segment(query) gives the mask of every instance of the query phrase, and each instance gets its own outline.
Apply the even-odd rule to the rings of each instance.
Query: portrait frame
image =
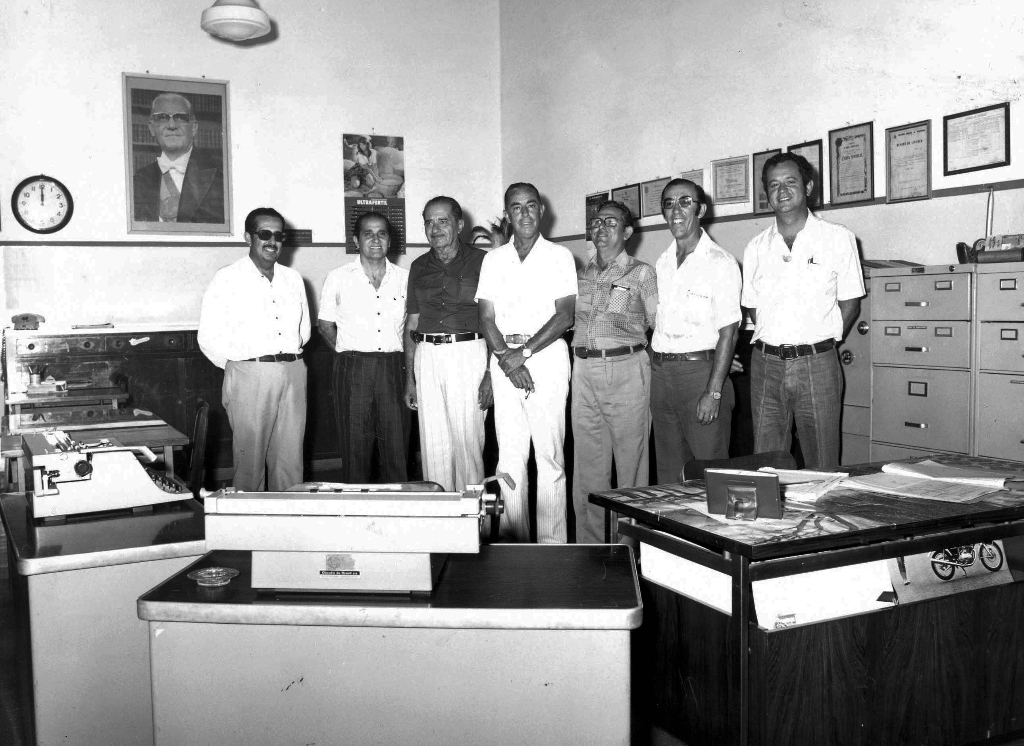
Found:
[[[658,216],[662,215],[661,206],[661,195],[666,185],[671,181],[671,177],[662,177],[643,182],[641,183],[642,213],[643,218]]]
[[[886,129],[886,204],[931,199],[932,180],[931,145],[931,120],[925,120]]]
[[[873,122],[866,122],[829,131],[830,201],[834,205],[873,201],[874,194]]]
[[[774,213],[767,199],[767,193],[762,183],[762,173],[765,162],[773,156],[781,154],[781,148],[777,148],[754,153],[752,157],[752,174],[753,214],[757,215]]]
[[[641,217],[641,186],[639,182],[633,184],[611,189],[611,199],[620,202],[630,209],[634,221],[638,221]]]
[[[122,73],[127,230],[129,234],[200,235],[232,235],[232,199],[229,88],[229,81],[173,77],[144,74]],[[179,215],[182,204],[191,216],[190,220],[180,222],[176,220],[162,221],[159,217],[162,175],[156,159],[162,152],[151,127],[150,116],[153,100],[161,93],[179,94],[189,100],[196,127],[191,143],[192,151],[181,189]]]
[[[808,208],[814,209],[823,205],[822,168],[822,140],[820,139],[788,146],[787,151],[798,154],[806,158],[814,170],[817,177],[812,193],[808,196],[807,203]]]
[[[717,205],[746,203],[750,200],[750,160],[748,155],[715,160],[711,162],[712,169],[713,203]]]
[[[948,176],[1011,165],[1009,101],[942,117],[943,119],[943,155],[944,175]]]

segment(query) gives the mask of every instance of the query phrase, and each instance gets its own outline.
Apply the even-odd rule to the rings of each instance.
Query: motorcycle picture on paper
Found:
[[[931,553],[930,558],[932,570],[938,578],[944,581],[950,581],[954,576],[957,568],[962,569],[966,577],[968,567],[973,566],[979,558],[983,566],[991,572],[996,572],[1003,566],[1004,558],[1003,552],[1000,546],[993,542],[984,542],[977,545],[972,544],[951,547]]]

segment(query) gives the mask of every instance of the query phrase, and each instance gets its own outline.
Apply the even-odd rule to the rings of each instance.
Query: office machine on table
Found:
[[[247,493],[228,488],[205,498],[207,550],[252,550],[252,588],[279,591],[389,592],[431,592],[450,553],[479,553],[480,529],[485,517],[502,513],[502,498],[485,493],[485,484],[498,478],[510,483],[508,475],[499,475],[459,492],[446,492],[434,482],[383,484],[304,483],[279,493]]]
[[[105,439],[95,442],[78,442],[63,430],[54,432],[24,434],[23,441],[31,475],[30,508],[35,519],[50,519],[69,515],[140,507],[186,499],[192,496],[186,485],[175,478],[144,468],[135,453],[151,462],[156,458],[148,448],[136,446],[127,447],[112,439]]]

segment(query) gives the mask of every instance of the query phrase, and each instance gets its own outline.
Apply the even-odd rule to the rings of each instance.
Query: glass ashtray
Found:
[[[233,578],[239,575],[239,571],[234,569],[221,567],[207,567],[190,572],[187,576],[188,578],[196,581],[200,586],[211,587],[227,585]]]

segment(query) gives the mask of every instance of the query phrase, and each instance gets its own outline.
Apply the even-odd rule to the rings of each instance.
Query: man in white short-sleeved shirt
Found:
[[[560,336],[573,325],[577,285],[575,263],[570,251],[541,237],[539,225],[545,209],[533,184],[517,183],[505,190],[505,213],[512,226],[513,241],[490,252],[483,262],[476,294],[482,331],[500,370],[491,365],[496,430],[499,448],[497,471],[509,474],[517,484],[513,490],[502,484],[505,511],[499,521],[501,538],[522,542],[529,541],[527,462],[532,438],[537,464],[537,540],[541,543],[565,543],[567,539],[564,457],[565,411],[570,369],[567,348]]]
[[[843,380],[835,346],[843,339],[857,317],[865,290],[855,237],[846,227],[815,218],[806,204],[814,186],[814,171],[804,157],[784,152],[769,159],[764,165],[762,181],[777,220],[749,243],[744,254],[742,303],[755,323],[751,364],[751,397],[756,452],[789,450],[794,419],[806,468],[826,469],[839,465],[841,403]]]

